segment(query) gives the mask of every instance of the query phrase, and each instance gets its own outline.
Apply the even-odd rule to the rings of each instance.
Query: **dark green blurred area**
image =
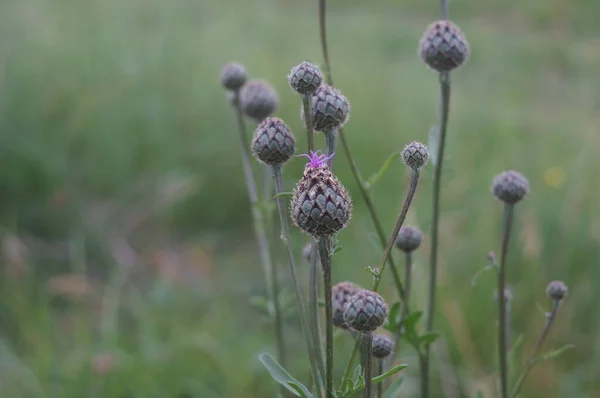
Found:
[[[307,146],[299,115],[300,100],[286,84],[290,67],[305,59],[321,64],[316,1],[118,0],[6,0],[0,3],[0,214],[3,261],[0,266],[0,397],[274,397],[277,389],[256,358],[259,352],[274,352],[271,322],[250,302],[265,294],[243,179],[235,123],[218,78],[221,67],[230,60],[245,63],[253,77],[268,79],[280,93],[281,105],[278,113],[296,132],[300,152]],[[464,395],[480,389],[493,398],[496,371],[494,281],[492,273],[483,274],[473,287],[470,278],[485,265],[487,253],[500,246],[501,206],[488,193],[492,177],[504,169],[515,168],[530,179],[532,192],[519,207],[509,259],[509,283],[514,292],[511,339],[523,334],[523,356],[531,353],[550,304],[543,291],[550,280],[563,279],[571,289],[544,349],[575,343],[575,349],[534,369],[525,385],[523,397],[594,397],[600,395],[600,317],[598,313],[600,273],[600,43],[600,2],[589,0],[533,0],[527,1],[451,0],[450,15],[468,37],[472,55],[467,64],[452,75],[452,99],[442,203],[441,260],[437,326],[445,338],[436,354],[437,367],[459,379]],[[438,85],[436,75],[421,64],[415,52],[420,35],[439,14],[438,2],[415,0],[362,2],[330,1],[328,33],[334,80],[353,105],[346,133],[364,177],[375,173],[388,155],[415,139],[426,143],[430,127],[437,122]],[[334,281],[349,280],[368,286],[370,276],[363,268],[376,265],[381,252],[372,245],[373,227],[341,150],[336,157],[336,173],[354,196],[354,220],[338,237],[344,249],[334,257]],[[415,306],[424,307],[431,200],[432,166],[426,168],[408,221],[425,231],[425,246],[416,256]],[[391,230],[408,182],[408,171],[397,162],[374,189],[375,202],[387,230]],[[285,328],[293,360],[292,373],[304,381],[308,371],[298,319],[291,313]],[[403,397],[418,396],[416,359],[410,348],[403,347],[399,358],[409,364]],[[291,190],[305,163],[295,158],[285,169],[286,188]],[[351,344],[349,337],[340,335],[336,371],[342,372]],[[283,248],[277,246],[278,264],[286,290],[292,290]],[[388,274],[381,289],[388,302],[397,300]],[[298,257],[307,238],[293,231]],[[443,396],[436,373],[437,396]]]

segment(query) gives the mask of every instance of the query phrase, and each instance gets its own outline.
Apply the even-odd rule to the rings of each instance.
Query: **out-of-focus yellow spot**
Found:
[[[545,170],[544,176],[544,180],[547,185],[553,188],[558,188],[564,184],[566,178],[566,174],[563,168],[559,167],[552,167]]]

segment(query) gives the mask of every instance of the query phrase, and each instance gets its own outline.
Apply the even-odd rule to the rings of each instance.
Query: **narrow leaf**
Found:
[[[396,159],[400,157],[400,152],[394,152],[387,158],[381,168],[373,175],[367,180],[366,185],[367,189],[372,188],[385,173],[392,163]]]
[[[557,349],[536,357],[534,361],[537,363],[537,362],[554,359],[556,358],[565,352],[576,347],[572,344],[568,344]]]
[[[403,323],[405,328],[410,329],[414,329],[414,327],[423,315],[423,311],[418,310],[420,311],[414,311],[410,313],[406,316],[406,318]]]
[[[434,167],[437,165],[437,159],[439,144],[440,137],[439,136],[439,130],[437,126],[432,126],[429,131],[428,144],[428,150],[430,157],[432,163]]]
[[[372,383],[376,384],[385,380],[389,377],[401,371],[407,367],[409,365],[405,364],[401,364],[394,367],[383,374],[372,378]]]
[[[262,363],[269,372],[272,378],[291,392],[300,397],[307,398],[311,398],[312,396],[308,389],[304,385],[294,378],[268,353],[259,354],[259,358]]]
[[[430,332],[428,333],[424,333],[424,334],[420,336],[420,344],[424,347],[434,342],[440,337],[439,333],[435,332]]]

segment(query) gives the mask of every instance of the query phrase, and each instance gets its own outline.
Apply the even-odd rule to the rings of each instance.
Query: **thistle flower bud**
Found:
[[[344,320],[350,328],[360,332],[370,332],[375,330],[385,322],[388,312],[388,307],[383,298],[375,292],[367,290],[361,290],[352,296],[346,306],[344,313]]]
[[[323,84],[315,91],[312,97],[313,128],[315,131],[330,132],[337,128],[341,127],[347,122],[350,109],[349,103],[346,97],[337,89],[328,85]],[[306,116],[302,107],[301,112],[302,119],[306,122]]]
[[[220,76],[220,81],[223,87],[228,90],[235,91],[239,90],[245,83],[248,77],[247,69],[243,65],[236,63],[229,63],[222,68]]]
[[[325,162],[334,155],[328,157],[312,150],[310,155],[303,155],[310,159],[305,168],[303,176],[298,183],[294,191],[291,203],[291,216],[295,225],[304,231],[316,237],[331,235],[343,229],[351,218],[352,202],[346,190],[330,170]]]
[[[372,346],[372,353],[375,358],[380,359],[385,358],[393,352],[394,348],[394,343],[391,338],[384,334],[377,334],[373,335]]]
[[[529,182],[524,176],[517,172],[512,170],[509,170],[494,177],[491,189],[492,193],[500,200],[508,204],[515,204],[525,197],[529,190]]]
[[[467,59],[469,55],[469,46],[465,36],[458,26],[447,20],[440,20],[430,25],[422,37],[419,44],[419,55],[422,61],[431,68],[439,72],[448,72],[462,65]]]
[[[344,313],[346,305],[354,294],[361,290],[359,286],[350,282],[341,282],[333,286],[332,293],[333,325],[342,329],[349,329],[348,325],[344,322]]]
[[[395,244],[397,248],[407,253],[409,253],[415,250],[420,246],[422,239],[422,233],[418,228],[408,225],[402,226],[395,241]]]
[[[419,142],[413,141],[404,148],[401,154],[403,161],[410,167],[414,170],[418,170],[419,169],[426,164],[429,157],[429,154],[425,145]]]
[[[247,116],[259,122],[273,114],[277,108],[279,103],[279,99],[277,94],[270,84],[261,80],[252,80],[247,83],[241,88],[239,97],[242,110]]]
[[[549,298],[555,301],[559,301],[564,298],[568,291],[568,287],[564,282],[560,281],[552,281],[547,287],[546,292]]]
[[[295,149],[295,138],[290,129],[281,119],[273,117],[268,117],[261,122],[255,131],[251,144],[251,148],[258,160],[268,165],[279,165],[286,162],[294,153]]]
[[[318,67],[306,61],[304,61],[291,69],[291,73],[288,77],[288,81],[293,90],[303,95],[312,94],[316,91],[323,81],[323,77],[322,73]]]

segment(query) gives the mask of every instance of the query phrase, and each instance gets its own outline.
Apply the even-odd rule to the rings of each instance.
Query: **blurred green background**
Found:
[[[148,0],[3,0],[0,4],[0,208],[2,261],[0,265],[0,397],[273,397],[278,389],[257,360],[257,353],[274,351],[271,322],[252,302],[265,295],[242,174],[236,126],[218,79],[220,68],[229,61],[244,62],[253,77],[269,79],[281,96],[278,114],[296,131],[299,151],[307,146],[299,116],[300,99],[287,86],[286,76],[292,66],[305,59],[321,64],[316,1]],[[600,397],[600,317],[598,313],[600,274],[600,51],[599,2],[592,0],[451,0],[450,15],[467,35],[473,56],[454,76],[442,205],[441,252],[437,327],[445,337],[436,345],[435,397],[469,397],[477,388],[493,398],[496,373],[494,277],[486,272],[473,287],[470,278],[485,265],[487,252],[500,249],[501,206],[488,194],[492,176],[510,167],[529,177],[532,191],[518,209],[507,274],[513,293],[511,339],[523,335],[523,355],[531,353],[550,304],[543,291],[550,280],[563,279],[571,289],[544,349],[574,342],[575,349],[531,372],[523,397]],[[364,177],[375,172],[387,156],[412,140],[427,141],[429,128],[437,122],[438,85],[436,75],[421,64],[416,54],[417,41],[427,25],[439,16],[439,2],[418,0],[376,1],[337,0],[329,2],[328,25],[334,80],[353,105],[346,133]],[[376,265],[381,253],[370,242],[374,230],[341,151],[336,158],[336,173],[354,196],[355,213],[352,223],[338,237],[344,248],[334,259],[334,281],[349,280],[368,286],[370,276],[363,268]],[[424,307],[432,174],[431,164],[425,171],[408,221],[425,231],[424,247],[417,254],[414,307]],[[396,162],[373,191],[386,230],[391,230],[408,182],[407,169]],[[286,322],[286,337],[293,354],[292,373],[305,381],[307,364],[298,320],[292,310]],[[414,351],[402,346],[399,360],[409,363],[402,396],[418,396]],[[285,167],[286,188],[291,189],[301,174],[304,162],[298,158]],[[351,345],[350,337],[340,336],[335,370],[341,373]],[[290,280],[282,246],[275,245],[278,265],[289,297]],[[381,289],[389,303],[396,300],[390,276],[386,275]],[[293,231],[304,281],[308,267],[300,261],[300,251],[307,238]]]

